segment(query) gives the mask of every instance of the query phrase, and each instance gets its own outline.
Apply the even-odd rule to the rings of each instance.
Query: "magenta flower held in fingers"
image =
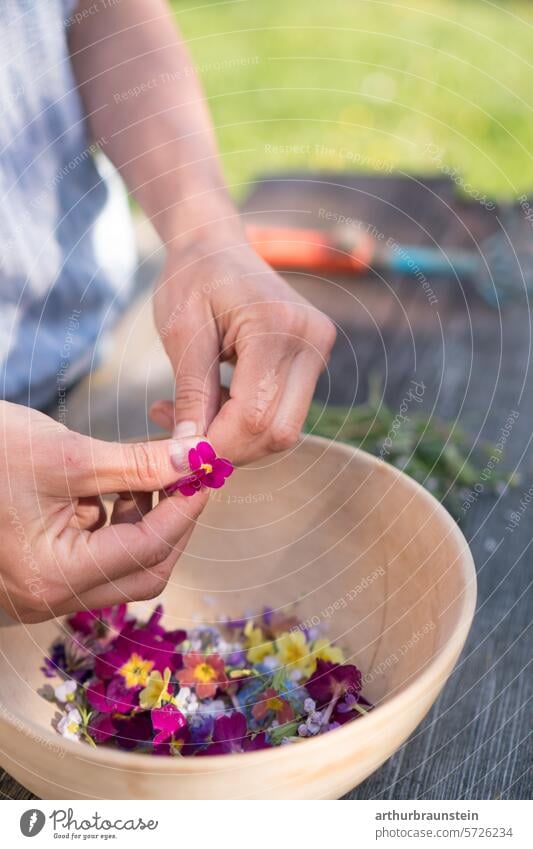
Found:
[[[217,457],[215,451],[209,443],[203,441],[190,450],[188,456],[191,473],[179,479],[165,490],[168,495],[178,491],[185,496],[192,496],[205,487],[216,489],[222,487],[226,479],[233,473],[233,466],[229,460]]]

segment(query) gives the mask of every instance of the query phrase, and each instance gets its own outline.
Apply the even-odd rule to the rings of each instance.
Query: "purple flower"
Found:
[[[191,736],[191,742],[197,746],[206,744],[212,735],[214,727],[214,717],[209,714],[203,714],[198,712],[193,714],[189,722],[189,728]]]
[[[246,618],[238,618],[234,619],[229,619],[225,621],[226,627],[233,629],[239,629],[239,630],[244,628],[248,619]]]
[[[219,488],[223,486],[226,479],[233,473],[233,466],[229,460],[217,457],[215,451],[208,442],[202,441],[194,448],[190,449],[188,456],[191,473],[179,479],[165,490],[168,495],[178,490],[183,496],[192,496],[205,487],[214,488]]]
[[[109,631],[120,632],[124,626],[127,608],[126,604],[77,612],[68,618],[67,622],[71,630],[88,637],[93,637],[100,638],[107,635]]]
[[[265,606],[263,610],[262,618],[265,625],[269,626],[271,623],[274,615],[274,611],[272,607]]]
[[[42,669],[47,678],[59,675],[70,677],[82,683],[92,675],[92,667],[94,659],[94,651],[85,644],[84,638],[80,638],[76,635],[67,635],[62,642],[57,642],[53,645],[51,655],[44,658],[44,665]]]
[[[220,716],[215,719],[211,744],[199,754],[208,755],[221,755],[255,750],[269,747],[264,733],[260,733],[252,739],[248,734],[247,721],[245,716],[239,712],[224,716]]]
[[[333,700],[336,701],[347,693],[358,694],[361,688],[361,673],[355,665],[340,665],[318,659],[315,672],[314,672],[306,683],[305,686],[310,695],[317,703],[322,705]]]
[[[246,650],[235,650],[229,654],[226,660],[226,665],[233,667],[241,667],[246,665]]]
[[[103,743],[108,741],[115,737],[116,730],[111,717],[108,713],[96,714],[91,718],[88,724],[87,729],[90,735],[96,743]]]
[[[185,630],[181,629],[177,629],[169,631],[164,628],[160,623],[161,618],[163,614],[163,606],[160,604],[155,607],[153,612],[143,628],[145,630],[152,634],[176,645],[182,643],[186,638],[187,634]]]
[[[153,730],[152,723],[149,711],[142,711],[133,714],[128,717],[113,717],[112,721],[115,728],[115,739],[120,747],[126,749],[133,749],[143,743],[146,743],[152,739]]]
[[[365,697],[360,694],[356,694],[348,692],[345,696],[344,700],[337,703],[333,715],[334,720],[341,725],[351,720],[358,718],[368,711],[372,710],[373,706]]]
[[[138,692],[138,688],[127,688],[121,678],[116,678],[112,679],[108,684],[102,681],[92,684],[91,682],[86,688],[86,694],[88,702],[94,709],[103,714],[117,713],[126,714],[130,712],[137,704],[138,700],[137,696]]]
[[[59,672],[67,672],[67,668],[65,644],[61,642],[57,642],[52,645],[50,656],[45,656],[41,670],[47,678],[56,677]]]

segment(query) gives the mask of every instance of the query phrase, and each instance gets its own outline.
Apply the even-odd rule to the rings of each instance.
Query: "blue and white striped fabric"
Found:
[[[120,315],[130,296],[135,260],[133,236],[125,192],[119,178],[102,155],[92,156],[97,146],[91,143],[69,60],[66,37],[75,4],[70,0],[3,0],[0,21],[0,374],[3,398],[39,408],[55,403],[66,388],[88,371],[100,339]]]

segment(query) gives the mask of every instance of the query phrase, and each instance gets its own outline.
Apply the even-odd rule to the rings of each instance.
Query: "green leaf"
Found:
[[[296,736],[300,722],[295,720],[273,728],[269,732],[269,736],[273,745],[279,745],[285,737],[289,737]]]
[[[284,693],[287,689],[287,685],[286,674],[284,669],[279,669],[274,672],[272,679],[272,685],[275,690],[279,693]]]

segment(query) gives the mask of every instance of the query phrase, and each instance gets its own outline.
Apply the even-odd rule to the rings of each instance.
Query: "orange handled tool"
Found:
[[[265,261],[274,267],[309,269],[317,271],[361,273],[367,269],[375,256],[375,241],[370,235],[351,232],[349,242],[335,237],[328,231],[300,228],[247,225],[246,230],[247,236],[253,247]]]
[[[332,231],[301,228],[250,225],[246,227],[247,236],[255,249],[273,268],[308,270],[314,272],[338,272],[361,274],[371,267],[413,276],[421,273],[432,276],[453,274],[474,277],[479,274],[479,259],[472,251],[443,249],[414,245],[400,245],[394,241],[380,242],[368,233],[359,232],[351,228],[338,227]]]

